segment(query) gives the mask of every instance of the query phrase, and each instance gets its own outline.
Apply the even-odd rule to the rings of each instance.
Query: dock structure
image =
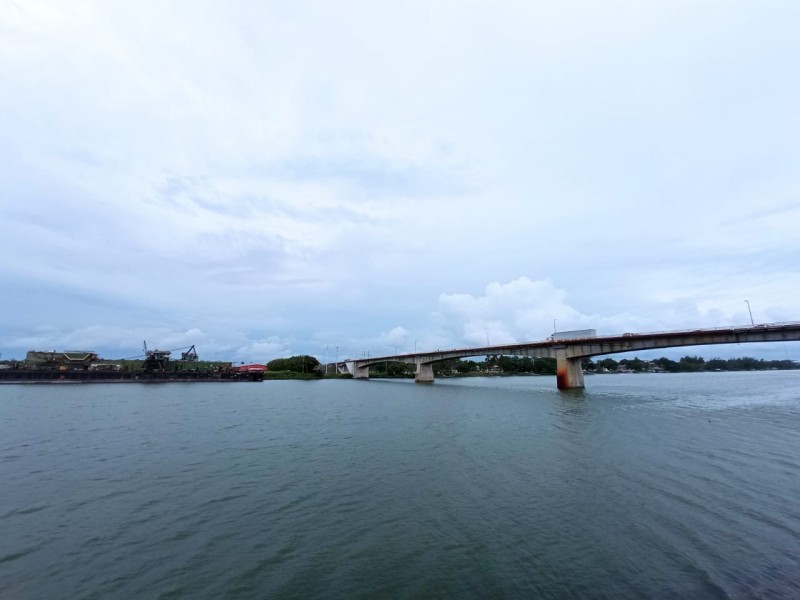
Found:
[[[172,350],[160,350],[148,349],[145,341],[141,357],[117,359],[103,359],[95,351],[41,351],[29,350],[24,361],[5,361],[0,364],[0,383],[48,383],[52,382],[77,383],[112,382],[223,381],[262,381],[266,365],[250,365],[234,368],[231,362],[200,360],[194,345],[181,354],[180,360],[171,360]]]

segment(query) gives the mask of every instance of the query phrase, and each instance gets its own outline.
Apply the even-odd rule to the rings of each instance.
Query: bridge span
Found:
[[[745,327],[734,327],[646,333],[626,333],[618,335],[581,337],[568,339],[558,339],[557,335],[546,340],[518,344],[443,350],[405,354],[391,355],[346,361],[340,365],[357,379],[369,379],[369,366],[389,362],[402,362],[416,365],[415,381],[419,383],[434,383],[433,364],[447,360],[490,355],[508,355],[536,358],[555,358],[557,362],[557,385],[559,389],[585,388],[581,360],[592,356],[671,347],[742,343],[800,341],[800,322],[752,325]]]

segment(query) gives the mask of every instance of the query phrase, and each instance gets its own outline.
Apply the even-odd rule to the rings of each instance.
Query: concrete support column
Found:
[[[415,378],[416,383],[434,383],[434,375],[433,371],[432,364],[418,363]]]
[[[557,387],[562,390],[566,389],[581,388],[585,387],[581,362],[581,358],[574,358],[568,357],[565,350],[556,350],[557,370]]]
[[[354,379],[369,379],[369,367],[367,366],[361,367],[363,366],[354,365],[354,369],[353,376]]]

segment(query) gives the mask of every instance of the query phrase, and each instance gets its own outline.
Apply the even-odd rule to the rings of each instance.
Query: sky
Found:
[[[323,360],[544,339],[554,331],[593,328],[602,334],[734,326],[755,323],[800,321],[800,74],[800,4],[793,0],[593,1],[473,0],[167,2],[0,0],[0,351],[2,358],[23,358],[27,350],[95,350],[108,359],[136,356],[143,346],[174,349],[195,345],[203,360],[260,361],[303,353]],[[757,356],[800,360],[800,342],[697,349],[705,357]]]

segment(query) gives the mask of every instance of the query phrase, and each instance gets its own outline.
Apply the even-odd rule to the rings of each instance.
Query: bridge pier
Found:
[[[356,364],[354,366],[353,379],[369,379],[369,367],[367,366],[362,367]]]
[[[581,357],[575,358],[568,357],[566,351],[560,350],[556,350],[557,372],[557,387],[561,390],[579,388],[585,388],[582,366],[582,361]]]
[[[415,376],[415,383],[434,383],[434,376],[432,364],[428,363],[417,363],[417,368]]]

